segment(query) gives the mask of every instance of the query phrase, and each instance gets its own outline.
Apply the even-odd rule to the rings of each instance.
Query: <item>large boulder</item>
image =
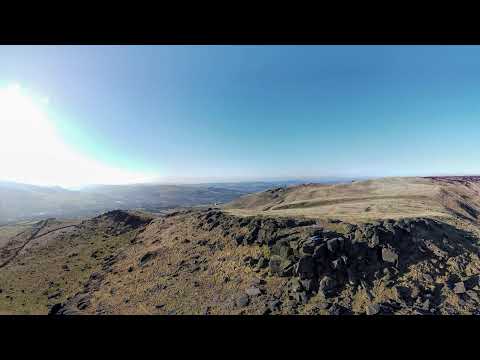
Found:
[[[290,246],[289,241],[288,239],[282,239],[274,244],[271,248],[270,253],[271,251],[271,254],[279,256],[285,259],[291,257],[289,256],[293,255],[293,250]]]
[[[473,275],[464,280],[465,287],[469,290],[470,290],[476,287],[480,287],[480,275]]]
[[[313,255],[316,248],[317,247],[322,243],[323,239],[320,235],[313,235],[315,236],[311,236],[308,240],[303,243],[301,250],[301,255]]]
[[[313,254],[313,258],[319,260],[319,261],[324,260],[328,255],[327,243],[323,243],[315,247]]]
[[[298,276],[303,279],[309,278],[313,278],[315,275],[315,262],[312,256],[304,256],[300,258],[298,262],[295,266],[295,274]]]
[[[339,252],[342,251],[343,251],[343,247],[345,240],[344,238],[339,237],[337,238],[331,239],[327,241],[327,247],[330,252],[334,254]]]
[[[313,279],[304,279],[300,281],[303,287],[308,293],[312,293],[317,291],[318,289],[318,282]]]
[[[279,256],[275,255],[273,255],[270,259],[269,264],[270,272],[273,274],[283,277],[292,276],[293,274],[293,268],[294,264],[291,260],[285,259]]]
[[[243,244],[245,245],[249,245],[254,243],[257,239],[260,228],[261,227],[256,224],[253,224],[253,225],[249,227],[248,231],[243,240]]]

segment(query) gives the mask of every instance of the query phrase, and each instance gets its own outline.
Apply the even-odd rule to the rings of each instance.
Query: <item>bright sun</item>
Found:
[[[27,95],[22,92],[19,85],[12,85],[4,89],[0,89],[0,97],[1,147],[3,155],[29,153],[32,149],[24,148],[18,145],[29,145],[38,148],[39,145],[46,145],[44,139],[51,140],[54,134],[52,125],[48,122],[45,114],[39,106]]]
[[[45,98],[38,100],[29,94],[18,85],[11,85],[0,90],[0,180],[8,180],[43,185],[58,185],[72,187],[87,184],[103,183],[108,184],[117,184],[133,182],[140,182],[148,180],[139,174],[135,174],[110,167],[81,155],[65,144],[57,133],[53,123],[49,120],[47,110],[48,102]]]

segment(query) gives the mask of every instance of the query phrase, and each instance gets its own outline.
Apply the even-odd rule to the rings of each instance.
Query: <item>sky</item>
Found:
[[[480,174],[480,149],[477,145],[480,131],[480,46],[40,46],[0,46],[0,179],[42,185],[79,186],[89,184],[116,184],[155,181],[237,180],[335,176],[403,176]]]

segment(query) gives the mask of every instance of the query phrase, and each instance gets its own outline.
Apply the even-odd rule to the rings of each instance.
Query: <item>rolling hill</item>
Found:
[[[348,220],[365,220],[408,217],[454,217],[477,222],[480,211],[480,177],[436,177],[425,178],[413,177],[411,178],[387,178],[332,185],[312,184],[273,189],[257,194],[251,194],[240,197],[225,206],[226,211],[239,214],[260,214],[272,216],[303,216],[324,218],[329,217]]]
[[[37,220],[52,217],[67,219],[94,216],[113,209],[145,209],[151,211],[165,210],[169,208],[210,204],[227,202],[247,193],[264,190],[279,184],[263,182],[216,184],[182,185],[150,184],[120,185],[104,185],[90,186],[80,190],[69,190],[59,187],[47,187],[7,182],[0,182],[0,225],[23,220]]]

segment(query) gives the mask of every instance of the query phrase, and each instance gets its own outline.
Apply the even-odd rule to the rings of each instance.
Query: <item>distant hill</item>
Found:
[[[117,209],[142,209],[154,212],[170,208],[213,204],[229,202],[243,195],[262,191],[275,187],[301,183],[302,180],[280,180],[278,181],[264,181],[193,184],[144,184],[122,185],[98,185],[90,186],[77,190],[69,190],[58,186],[52,187],[39,186],[5,181],[0,181],[0,225],[21,220],[42,219],[50,217],[65,218],[73,218],[94,216],[106,211]],[[325,178],[317,180],[323,182],[342,181],[342,179]]]
[[[350,220],[360,220],[425,216],[457,217],[473,221],[477,221],[480,214],[480,177],[460,177],[429,177],[425,178],[417,177],[396,177],[329,185],[315,184],[310,184],[273,189],[259,193],[245,195],[225,205],[225,209],[238,214],[261,214],[273,216],[289,216],[328,217]]]
[[[79,191],[73,191],[55,187],[43,187],[24,184],[6,183],[0,183],[0,224],[29,219],[37,219],[50,217],[65,218],[92,216],[113,209],[122,209],[143,208],[153,211],[160,209],[172,207],[190,206],[230,201],[239,196],[246,194],[248,192],[233,189],[204,186],[147,185],[100,186],[92,187]]]
[[[89,194],[68,190],[56,187],[44,187],[25,184],[19,184],[2,182],[0,185],[0,224],[25,219],[48,217],[77,216],[88,215],[108,207],[111,202],[106,196],[93,196]]]
[[[148,184],[126,185],[104,185],[92,186],[79,190],[69,190],[59,187],[48,187],[2,181],[0,185],[0,225],[21,220],[40,219],[49,217],[68,218],[91,216],[113,209],[144,209],[152,211],[175,207],[192,206],[228,202],[246,193],[261,191],[278,185],[278,183],[263,182],[243,183],[183,185]]]

